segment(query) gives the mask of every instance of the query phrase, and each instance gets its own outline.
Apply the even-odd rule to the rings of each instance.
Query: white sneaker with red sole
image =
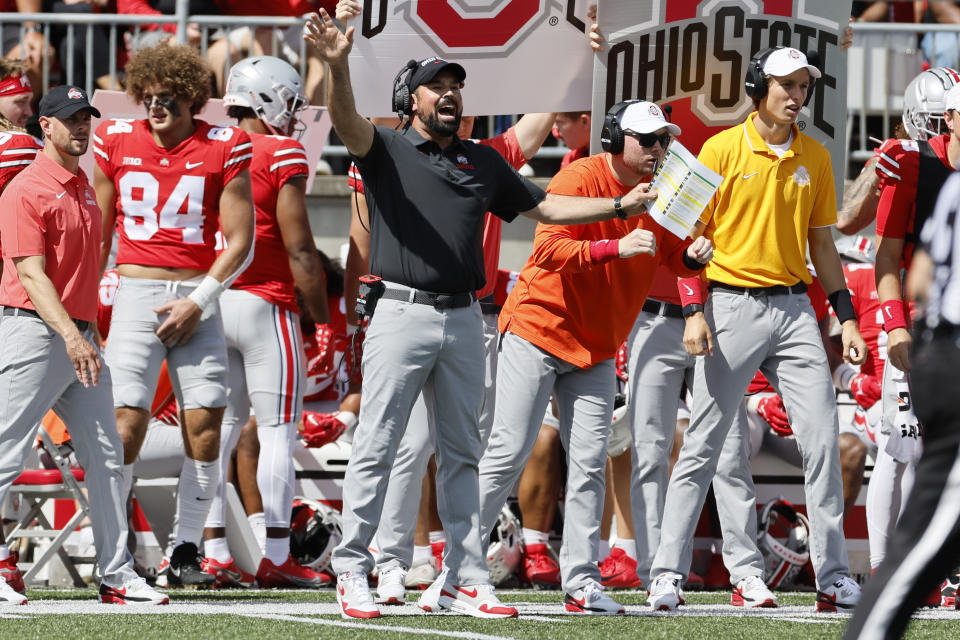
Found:
[[[4,577],[0,575],[0,605],[21,605],[26,604],[27,600],[26,596],[20,593],[9,585]]]
[[[764,582],[760,576],[748,576],[737,583],[733,590],[731,598],[731,605],[736,606],[758,608],[776,608],[778,604],[776,595],[772,593]]]
[[[405,584],[406,572],[402,567],[396,566],[390,566],[380,571],[377,589],[377,604],[386,605],[405,605],[406,589]]]
[[[149,586],[143,578],[137,577],[128,581],[119,589],[103,583],[99,586],[98,601],[105,604],[130,605],[164,605],[169,604],[169,597],[158,592]]]
[[[518,613],[516,608],[502,604],[495,595],[493,586],[489,584],[478,584],[465,586],[452,585],[442,588],[438,602],[440,607],[461,614],[481,618],[510,618],[517,617]]]
[[[338,604],[341,608],[341,614],[343,618],[359,618],[364,619],[380,617],[380,612],[370,593],[366,574],[359,572],[348,572],[338,575],[336,591]]]
[[[823,590],[817,591],[816,606],[816,612],[835,612],[840,611],[851,612],[859,602],[861,597],[861,589],[858,583],[848,576],[841,576],[838,580]]]
[[[565,600],[565,609],[570,612],[592,615],[617,615],[625,613],[625,608],[605,593],[602,586],[594,581],[584,587],[566,595]]]

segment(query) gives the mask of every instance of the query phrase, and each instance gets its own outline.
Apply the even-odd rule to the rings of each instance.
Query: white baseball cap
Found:
[[[944,100],[944,111],[953,110],[960,110],[960,91],[956,90],[960,84],[956,84],[947,91]]]
[[[666,128],[672,135],[679,135],[681,131],[680,127],[667,121],[660,107],[651,102],[639,101],[628,106],[621,115],[620,120],[621,129],[641,133],[652,133],[662,128]]]
[[[810,74],[812,78],[821,78],[821,71],[814,66],[809,64],[806,55],[800,51],[796,49],[788,47],[783,48],[774,50],[767,58],[763,66],[763,73],[769,76],[781,77],[789,75],[802,68],[806,68]]]

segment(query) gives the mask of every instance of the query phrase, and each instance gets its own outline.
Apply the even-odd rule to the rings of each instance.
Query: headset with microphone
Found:
[[[771,54],[778,50],[788,48],[783,46],[778,46],[760,50],[753,56],[748,64],[744,82],[745,92],[748,97],[762,100],[766,95],[769,88],[768,75],[764,72],[763,68]],[[813,50],[806,54],[808,63],[813,66],[819,66],[814,62],[819,60],[819,54]],[[807,106],[812,96],[815,80],[812,76],[803,106]]]
[[[392,109],[402,121],[404,117],[412,114],[412,103],[409,85],[410,74],[416,69],[419,64],[417,60],[410,59],[406,64],[396,75],[393,84]]]
[[[623,151],[625,134],[620,124],[620,118],[625,110],[631,105],[642,101],[637,99],[620,102],[612,106],[605,116],[600,135],[601,146],[604,151],[616,155]],[[671,122],[672,106],[666,103],[662,108],[668,122]]]

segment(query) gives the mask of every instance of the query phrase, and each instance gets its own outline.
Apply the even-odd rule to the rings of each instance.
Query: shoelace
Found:
[[[601,598],[603,594],[603,589],[595,583],[591,582],[587,586],[583,588],[584,600],[588,602],[592,602]]]
[[[132,578],[125,583],[124,584],[123,588],[129,591],[136,591],[147,587],[148,586],[143,577],[137,576],[138,577]]]
[[[345,580],[346,588],[350,590],[353,595],[355,600],[364,603],[372,603],[373,600],[368,588],[366,576],[362,574],[357,575],[352,575]]]
[[[747,587],[758,588],[766,588],[766,585],[760,577],[756,576],[749,576],[743,580]]]

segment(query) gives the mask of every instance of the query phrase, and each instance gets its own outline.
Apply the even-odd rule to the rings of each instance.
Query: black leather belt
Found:
[[[744,287],[732,285],[720,282],[711,282],[710,287],[742,294],[745,293],[752,296],[766,296],[792,294],[802,294],[807,292],[807,285],[802,282],[789,286],[783,285],[779,285],[764,287]]]
[[[448,294],[432,293],[413,289],[413,298],[410,297],[410,290],[394,289],[387,288],[381,297],[386,299],[411,302],[431,306],[437,309],[455,309],[470,306],[476,299],[475,292],[455,294]]]
[[[495,298],[492,293],[478,300],[483,314],[499,315],[500,311],[502,310],[502,306],[495,303]]]
[[[680,305],[664,302],[652,299],[647,299],[644,303],[642,309],[645,312],[666,317],[677,318],[683,318],[682,309]]]
[[[25,316],[43,320],[36,311],[24,308],[10,307],[3,307],[3,316],[15,317],[16,316]],[[81,320],[71,319],[79,331],[83,332],[90,328],[90,322]]]

